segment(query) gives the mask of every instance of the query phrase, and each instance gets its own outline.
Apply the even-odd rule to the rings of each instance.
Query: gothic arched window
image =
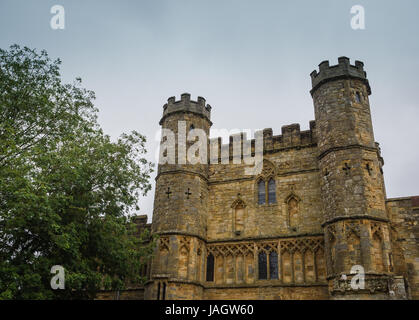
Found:
[[[271,178],[268,183],[268,203],[275,203],[276,201],[276,187],[275,180],[272,178]]]
[[[271,251],[269,255],[269,275],[270,279],[278,279],[278,256],[277,252],[273,251]]]
[[[212,253],[210,253],[207,257],[207,266],[206,281],[214,281],[214,257]]]
[[[266,196],[265,183],[263,180],[260,180],[258,183],[258,204],[265,204],[266,198],[265,200]]]
[[[264,251],[260,251],[258,257],[258,263],[259,275],[259,279],[264,280],[268,279],[267,278],[267,257],[265,252]]]
[[[259,280],[266,280],[268,279],[273,280],[278,279],[278,254],[275,250],[268,252],[270,251],[261,250],[258,255],[259,278]],[[269,250],[268,246],[264,249]]]
[[[260,178],[260,179],[257,183],[257,202],[259,205],[266,204],[273,204],[277,202],[276,195],[276,184],[275,180],[272,176],[271,178]]]

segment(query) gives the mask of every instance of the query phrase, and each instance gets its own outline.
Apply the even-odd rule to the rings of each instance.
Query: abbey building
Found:
[[[374,139],[369,100],[371,90],[362,61],[355,61],[353,66],[347,57],[339,57],[337,65],[331,66],[326,60],[311,75],[315,120],[311,121],[309,130],[301,132],[299,124],[283,125],[281,135],[274,135],[271,128],[263,130],[263,157],[261,170],[255,175],[245,174],[246,163],[233,163],[233,143],[218,147],[227,151],[227,162],[221,157],[196,164],[159,164],[157,176],[153,217],[151,231],[159,234],[159,242],[148,272],[148,280],[144,288],[144,299],[419,299],[418,229],[419,197],[387,199],[383,176],[383,161],[378,143]],[[200,128],[209,136],[211,125],[211,108],[201,96],[194,102],[188,94],[183,94],[178,102],[172,96],[164,106],[160,125],[177,133],[179,120],[185,122],[187,128]],[[254,140],[248,142],[254,155],[256,144]]]

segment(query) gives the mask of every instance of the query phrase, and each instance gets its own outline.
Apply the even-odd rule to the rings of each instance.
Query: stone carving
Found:
[[[169,248],[169,244],[170,240],[169,237],[165,236],[161,236],[163,237],[160,237],[159,242],[159,250],[161,251],[165,250],[170,251]]]
[[[333,280],[332,293],[337,294],[341,294],[349,292],[355,293],[358,292],[367,292],[371,293],[382,292],[388,292],[388,288],[389,280],[387,277],[373,278],[365,278],[365,289],[353,289],[351,285],[351,279],[349,276],[347,277],[336,278]]]
[[[261,176],[266,179],[270,177],[274,177],[276,174],[276,166],[270,161],[266,159],[263,160],[263,165],[262,169]]]

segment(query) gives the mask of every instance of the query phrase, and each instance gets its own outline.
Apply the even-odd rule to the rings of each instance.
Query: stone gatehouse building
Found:
[[[146,299],[402,299],[419,299],[418,227],[419,197],[387,199],[383,176],[383,160],[378,143],[374,139],[369,98],[371,91],[363,63],[357,60],[353,66],[347,57],[339,57],[337,65],[331,66],[324,60],[319,66],[319,70],[311,73],[312,88],[310,92],[314,102],[315,120],[311,121],[309,130],[301,132],[299,124],[283,125],[281,135],[274,135],[271,129],[263,129],[263,168],[258,175],[244,175],[245,164],[232,164],[233,149],[232,142],[218,149],[229,150],[227,164],[221,158],[202,164],[159,164],[156,180],[154,209],[151,230],[160,236],[154,257],[148,270],[148,280],[140,296]],[[179,120],[186,122],[186,128],[202,128],[208,135],[211,127],[211,108],[201,96],[193,102],[188,94],[183,94],[178,102],[172,96],[164,106],[160,125],[177,133]],[[353,288],[350,283],[353,277],[359,275],[357,267],[351,272],[352,266],[362,266],[365,272],[364,288]],[[254,139],[251,143],[253,152],[256,145]]]

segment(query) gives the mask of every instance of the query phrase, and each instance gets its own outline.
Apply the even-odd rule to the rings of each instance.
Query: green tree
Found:
[[[122,135],[115,143],[103,132],[97,122],[97,110],[94,105],[94,93],[81,87],[81,80],[77,79],[73,84],[62,84],[60,73],[60,60],[52,61],[45,51],[40,52],[15,45],[8,50],[0,50],[0,299],[76,299],[94,298],[99,289],[122,289],[126,283],[141,283],[140,270],[151,255],[154,242],[145,231],[140,237],[135,235],[135,227],[130,218],[130,212],[139,209],[137,205],[139,194],[145,195],[151,188],[149,181],[152,165],[145,158],[145,137],[137,132]],[[56,264],[65,268],[65,290],[52,290],[50,284],[51,277],[50,268]]]

